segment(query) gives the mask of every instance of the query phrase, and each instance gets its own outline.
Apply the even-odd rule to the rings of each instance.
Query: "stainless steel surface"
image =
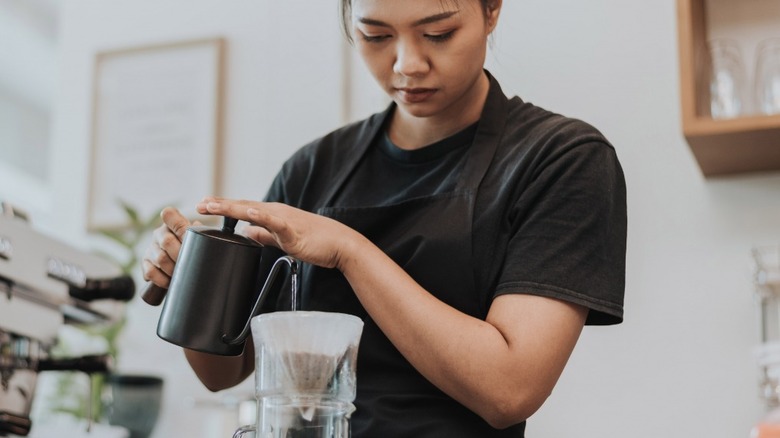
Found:
[[[119,268],[108,261],[36,231],[24,215],[6,204],[0,203],[0,436],[28,436],[32,427],[29,415],[35,394],[37,377],[41,371],[75,370],[88,373],[107,372],[111,364],[108,356],[90,356],[52,360],[48,354],[56,344],[60,328],[65,324],[74,323],[89,325],[115,322],[122,315],[124,303],[112,298],[129,299],[134,291],[133,281],[123,277]]]
[[[117,277],[121,275],[119,268],[109,261],[79,249],[36,231],[29,223],[16,217],[0,216],[0,240],[5,241],[4,247],[10,246],[10,256],[0,257],[0,279],[5,279],[56,306],[73,305],[74,301],[69,295],[69,280],[75,284],[88,278],[106,278]],[[115,303],[92,303],[89,308],[99,312],[117,314]]]

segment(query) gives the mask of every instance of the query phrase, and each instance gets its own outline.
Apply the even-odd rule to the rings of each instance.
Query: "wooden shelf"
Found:
[[[680,87],[683,133],[704,175],[710,176],[762,171],[780,171],[780,115],[764,116],[749,116],[730,119],[714,119],[710,116],[709,107],[708,75],[710,63],[707,47],[706,0],[677,0],[678,16],[678,36],[680,64]]]

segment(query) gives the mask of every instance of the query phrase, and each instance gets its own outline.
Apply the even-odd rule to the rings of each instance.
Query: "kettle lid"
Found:
[[[206,236],[226,241],[228,242],[251,246],[262,247],[262,245],[255,241],[245,236],[235,233],[235,227],[238,221],[237,219],[225,216],[222,229],[205,226],[194,226],[189,228],[190,231]]]

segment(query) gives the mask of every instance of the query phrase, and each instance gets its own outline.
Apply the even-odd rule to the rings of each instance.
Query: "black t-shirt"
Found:
[[[449,192],[454,189],[456,180],[452,175],[457,175],[462,168],[477,129],[476,123],[455,134],[421,149],[411,150],[404,150],[393,144],[386,132],[380,133],[334,201],[334,206],[345,207],[377,206],[390,205],[414,198]]]
[[[497,89],[507,108],[505,127],[490,166],[479,187],[472,219],[472,265],[462,267],[473,271],[476,296],[484,319],[494,297],[504,294],[532,294],[565,300],[589,308],[586,324],[614,324],[622,321],[625,270],[626,216],[626,191],[623,173],[614,149],[596,129],[586,123],[550,112],[516,98],[506,100],[495,81],[491,78],[491,90]],[[324,207],[382,205],[450,190],[458,178],[471,144],[463,139],[475,135],[472,127],[446,140],[416,151],[403,151],[388,143],[382,131],[365,146],[366,132],[376,132],[394,109],[389,110],[333,132],[300,149],[284,166],[274,181],[266,199],[281,202],[314,212]],[[393,394],[393,409],[399,409],[412,431],[416,425],[447,422],[448,436],[472,436],[476,427],[482,427],[480,437],[523,437],[523,425],[500,431],[475,424],[475,416],[461,411],[430,385],[404,399],[402,394]],[[338,181],[345,162],[359,158],[359,162],[330,204],[325,201],[332,186]],[[382,374],[381,368],[361,371]],[[462,423],[460,435],[452,434]],[[489,99],[485,107],[498,103]],[[424,413],[412,406],[425,407]],[[424,437],[442,436],[432,433]]]

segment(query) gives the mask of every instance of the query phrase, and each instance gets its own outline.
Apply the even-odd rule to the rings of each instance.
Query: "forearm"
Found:
[[[553,340],[554,346],[538,345],[541,341],[531,332],[522,337],[515,336],[490,322],[471,317],[442,302],[425,290],[377,247],[361,236],[355,238],[340,256],[339,267],[353,288],[364,307],[390,340],[418,371],[443,391],[497,427],[505,427],[523,420],[532,414],[543,403],[557,380],[576,340],[576,335],[567,334],[561,339]],[[583,309],[572,309],[572,324],[578,336],[585,313]],[[535,354],[540,348],[549,350],[542,355]],[[525,315],[512,315],[513,320]]]
[[[214,392],[226,389],[234,386],[242,382],[253,372],[254,364],[254,349],[249,338],[244,351],[240,356],[222,356],[209,354],[187,349],[184,349],[184,353],[187,360],[196,375],[206,388]]]

